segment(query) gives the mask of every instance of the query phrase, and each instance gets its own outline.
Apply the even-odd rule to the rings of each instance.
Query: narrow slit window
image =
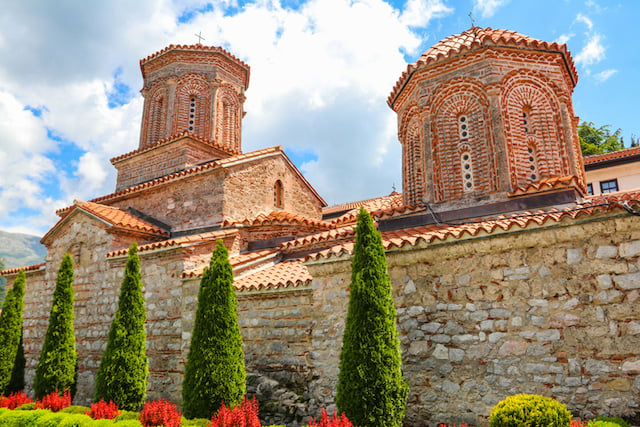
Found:
[[[465,114],[458,116],[458,123],[459,135],[462,140],[465,140],[469,138],[470,134],[469,123],[468,116]]]
[[[470,192],[474,190],[473,169],[471,154],[467,150],[461,154],[461,168],[463,188],[463,192]]]
[[[283,186],[281,181],[277,180],[274,185],[274,206],[278,208],[283,208],[284,206],[283,195]]]
[[[190,132],[194,132],[195,125],[196,109],[196,98],[192,96],[190,99],[189,114],[188,131]]]

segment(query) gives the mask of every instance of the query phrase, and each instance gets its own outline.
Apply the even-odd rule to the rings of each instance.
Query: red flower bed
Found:
[[[147,402],[140,413],[139,418],[140,422],[146,427],[160,426],[171,427],[178,427],[181,423],[181,413],[174,404],[164,399],[159,399],[161,400]]]
[[[11,393],[8,397],[0,396],[0,408],[5,408],[14,409],[20,406],[25,404],[32,403],[32,400],[22,391],[17,391],[19,392]]]
[[[308,427],[353,427],[353,425],[348,419],[343,412],[338,418],[335,409],[333,415],[330,419],[327,412],[323,407],[321,414],[321,418],[319,424],[315,418],[309,420]]]
[[[230,409],[223,404],[217,413],[217,414],[212,417],[210,427],[259,427],[261,426],[258,415],[258,403],[255,398],[249,400],[244,396],[243,401],[240,405]]]
[[[119,408],[114,402],[110,401],[108,403],[101,399],[100,401],[95,403],[91,404],[90,410],[85,412],[85,414],[96,420],[99,419],[113,419],[120,414]]]
[[[36,408],[41,409],[48,409],[54,412],[57,412],[71,405],[71,397],[70,392],[65,389],[61,395],[57,389],[55,391],[43,397],[42,400],[36,400]]]

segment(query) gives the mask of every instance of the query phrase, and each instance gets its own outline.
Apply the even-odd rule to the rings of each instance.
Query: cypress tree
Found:
[[[392,290],[380,233],[376,230],[371,217],[365,209],[361,208],[358,218],[352,265],[351,286],[340,360],[336,402],[339,411],[345,413],[351,422],[361,427],[397,427],[402,426],[405,413],[408,385],[402,374],[402,364],[400,344],[396,327],[396,312],[392,295]]]
[[[24,374],[26,364],[26,360],[24,355],[23,340],[23,334],[21,333],[19,345],[15,360],[11,377],[9,383],[4,391],[4,395],[7,396],[12,393],[24,390],[25,385]]]
[[[23,301],[26,278],[23,270],[20,270],[14,282],[12,289],[7,293],[0,318],[0,359],[0,391],[4,391],[7,387],[10,381],[18,350],[22,331],[22,325]]]
[[[62,391],[66,389],[75,395],[75,387],[77,356],[74,329],[74,292],[73,288],[74,274],[71,256],[67,253],[63,258],[58,273],[47,331],[36,369],[34,381],[34,396],[39,399],[56,390]]]
[[[102,397],[105,401],[111,400],[124,410],[136,411],[143,405],[146,395],[148,368],[146,352],[146,341],[145,324],[146,318],[145,305],[142,288],[139,258],[137,252],[137,244],[133,243],[129,248],[125,274],[121,287],[117,310],[109,331],[107,346],[102,356],[96,379],[94,401],[98,402]]]
[[[209,267],[204,270],[200,284],[197,309],[184,376],[182,394],[183,400],[182,405],[184,416],[188,418],[210,418],[219,408],[224,400],[225,405],[231,406],[240,404],[246,391],[246,375],[241,335],[237,315],[237,306],[232,269],[228,259],[228,253],[222,241],[218,241],[210,261]]]

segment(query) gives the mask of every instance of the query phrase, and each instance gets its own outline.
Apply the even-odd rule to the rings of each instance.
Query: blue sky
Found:
[[[514,30],[540,40],[567,42],[580,76],[574,95],[574,110],[581,119],[620,129],[628,146],[632,134],[640,136],[640,123],[635,118],[640,91],[637,77],[640,66],[639,32],[640,2],[593,0],[307,0],[216,1],[160,0],[89,2],[82,0],[61,0],[54,2],[0,0],[0,169],[0,230],[43,235],[57,220],[55,210],[71,204],[74,199],[88,200],[114,191],[115,171],[108,159],[137,148],[142,106],[139,60],[171,44],[194,44],[200,31],[206,44],[222,46],[251,65],[251,80],[247,96],[243,133],[243,151],[281,144],[318,192],[331,204],[384,195],[401,186],[401,147],[397,141],[396,117],[386,104],[386,98],[403,70],[438,40],[470,28],[470,11],[477,26]]]

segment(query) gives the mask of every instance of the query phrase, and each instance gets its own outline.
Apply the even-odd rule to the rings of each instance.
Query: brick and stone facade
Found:
[[[484,425],[492,405],[513,393],[537,393],[557,398],[578,416],[589,418],[599,415],[636,416],[640,407],[640,309],[640,193],[627,192],[587,199],[571,95],[578,78],[565,45],[549,44],[509,31],[473,28],[436,44],[401,76],[388,101],[398,116],[398,135],[403,147],[403,193],[329,208],[278,146],[242,154],[240,140],[242,105],[249,75],[248,66],[221,49],[202,46],[171,46],[142,61],[145,103],[139,148],[111,160],[119,171],[116,192],[60,210],[60,221],[41,240],[49,248],[45,264],[27,267],[24,324],[27,392],[31,386],[47,323],[58,266],[65,252],[72,253],[75,265],[75,324],[79,355],[78,404],[88,404],[93,394],[94,378],[115,311],[129,243],[138,241],[147,312],[147,345],[150,370],[148,396],[180,402],[182,378],[196,309],[199,280],[218,239],[228,247],[235,279],[250,394],[259,398],[263,422],[300,426],[334,404],[340,351],[348,300],[355,214],[361,205],[370,210],[383,235],[398,317],[404,371],[410,385],[406,426],[435,426],[442,422]],[[19,269],[3,271],[10,287]]]

